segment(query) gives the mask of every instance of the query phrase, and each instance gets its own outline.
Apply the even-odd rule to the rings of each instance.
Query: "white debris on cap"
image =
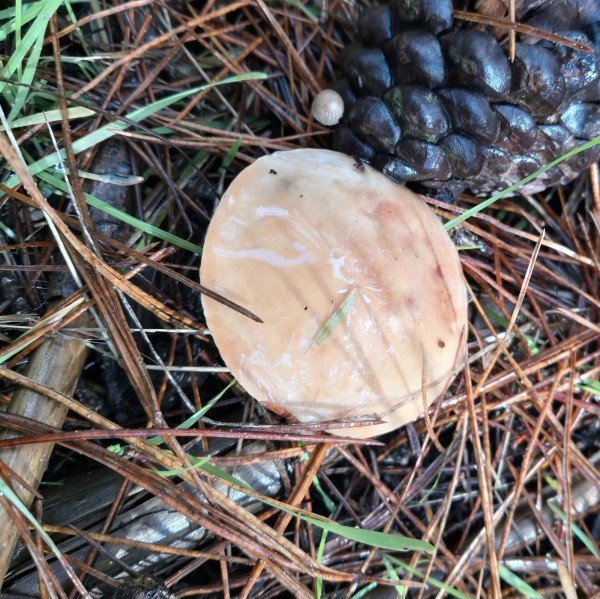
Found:
[[[262,325],[203,295],[206,320],[223,359],[243,388],[266,406],[304,422],[338,419],[382,418],[386,424],[330,430],[344,436],[367,437],[384,433],[416,419],[448,387],[465,358],[467,323],[467,293],[457,251],[435,214],[417,195],[344,154],[323,150],[301,149],[264,156],[242,171],[225,193],[211,223],[205,240],[201,271],[201,282],[263,318]]]

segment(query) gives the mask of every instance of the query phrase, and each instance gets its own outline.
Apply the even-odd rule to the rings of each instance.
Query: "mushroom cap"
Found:
[[[325,126],[332,126],[337,125],[344,113],[344,102],[340,94],[336,91],[332,89],[325,89],[318,93],[314,99],[311,110],[314,117],[319,123]]]
[[[301,422],[319,422],[336,419],[382,418],[386,424],[330,429],[339,434],[360,438],[382,434],[416,419],[449,385],[465,357],[467,325],[467,293],[457,251],[435,214],[417,195],[346,155],[326,150],[301,149],[276,153],[260,158],[236,176],[220,202],[207,232],[200,273],[201,283],[257,314],[264,322],[260,324],[203,295],[202,299],[207,323],[222,357],[241,385],[260,402],[277,412],[290,414]]]

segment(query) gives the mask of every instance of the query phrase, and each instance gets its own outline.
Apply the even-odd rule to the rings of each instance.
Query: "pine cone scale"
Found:
[[[481,26],[452,19],[452,0],[393,0],[364,9],[357,22],[361,43],[348,46],[342,53],[340,63],[345,77],[337,86],[348,107],[344,123],[339,124],[334,136],[334,147],[370,162],[400,182],[416,182],[436,188],[453,180],[479,194],[509,186],[572,148],[600,134],[600,0],[566,0],[566,4],[552,0],[524,0],[517,2],[520,21],[536,26],[541,23],[550,30],[596,49],[590,53],[529,36],[519,36],[514,63],[508,60],[506,43]],[[541,178],[530,183],[526,191],[542,189],[546,186],[567,182],[600,154],[594,147],[547,171]],[[475,6],[485,8],[486,3],[479,0]],[[463,3],[455,8],[474,8]]]

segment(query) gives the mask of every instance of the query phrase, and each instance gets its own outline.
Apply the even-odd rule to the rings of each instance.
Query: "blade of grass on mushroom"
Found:
[[[479,245],[469,245],[465,246],[456,246],[457,251],[477,250],[482,250],[483,246]]]
[[[493,195],[489,198],[467,210],[457,217],[447,222],[444,226],[447,231],[463,222],[514,191],[516,191],[548,170],[575,155],[593,147],[600,143],[600,136],[598,136],[576,147],[547,164],[538,169],[533,173],[501,191]]]
[[[89,149],[123,131],[129,128],[132,123],[137,123],[176,103],[181,100],[205,90],[218,86],[231,84],[251,80],[265,79],[267,74],[255,72],[250,72],[225,78],[219,81],[207,83],[163,98],[133,111],[126,115],[127,121],[115,121],[103,126],[92,132],[74,141],[72,147],[74,153],[78,154]],[[43,171],[57,164],[66,157],[65,150],[44,157],[28,165],[29,172],[33,175],[38,175]],[[4,184],[11,189],[21,182],[16,175],[11,175]]]
[[[343,302],[338,310],[330,317],[322,328],[316,334],[313,339],[313,343],[317,345],[321,344],[329,337],[332,332],[343,320],[347,316],[354,305],[356,294],[356,289],[353,289]]]

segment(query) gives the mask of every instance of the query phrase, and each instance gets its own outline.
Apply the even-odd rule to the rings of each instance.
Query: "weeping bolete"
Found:
[[[386,424],[331,430],[355,437],[377,436],[414,420],[447,388],[464,359],[467,324],[467,294],[457,251],[435,214],[417,195],[346,155],[326,150],[302,149],[264,156],[242,171],[226,191],[210,225],[205,241],[200,282],[260,316],[265,323],[258,323],[203,295],[206,320],[222,357],[242,386],[253,396],[272,410],[291,414],[301,422],[380,417]]]

